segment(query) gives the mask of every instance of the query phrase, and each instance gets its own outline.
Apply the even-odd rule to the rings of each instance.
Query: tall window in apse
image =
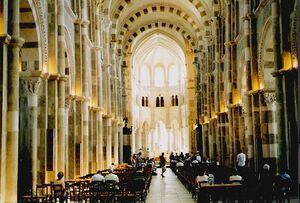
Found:
[[[145,104],[146,107],[148,107],[148,97],[146,97]]]
[[[144,96],[142,96],[142,106],[144,106]]]
[[[172,106],[176,105],[175,104],[174,94],[173,96],[172,94]]]
[[[156,107],[159,107],[160,105],[159,97],[156,97]]]
[[[160,99],[161,107],[164,107],[164,98],[162,96]]]
[[[164,81],[165,83],[164,78],[164,72],[162,67],[157,67],[155,68],[155,72],[154,79],[156,88],[157,87],[163,87],[164,85]]]

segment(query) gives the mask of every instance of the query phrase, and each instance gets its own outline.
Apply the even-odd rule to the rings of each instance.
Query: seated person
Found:
[[[195,180],[196,184],[198,187],[201,186],[202,183],[207,183],[208,181],[208,176],[206,174],[206,170],[203,168],[201,168],[198,175]]]
[[[259,183],[259,190],[260,194],[263,198],[264,199],[268,199],[268,200],[272,198],[272,193],[274,178],[272,174],[270,172],[270,166],[268,164],[264,164],[263,168],[260,174],[259,175],[258,181]]]
[[[119,183],[119,179],[117,175],[113,174],[113,170],[112,169],[108,169],[109,174],[105,176],[105,181],[115,181],[115,183]],[[120,189],[119,188],[116,184],[116,189]]]
[[[275,193],[280,194],[278,195],[283,194],[288,191],[292,182],[292,180],[289,174],[284,170],[277,176],[276,177],[274,183],[274,187]]]
[[[53,183],[54,197],[59,199],[59,202],[64,202],[65,192],[65,184],[63,179],[64,175],[64,173],[60,171],[59,173],[58,171],[57,178]]]
[[[229,182],[232,183],[241,183],[242,179],[242,177],[238,174],[237,170],[234,169],[232,172],[231,176],[229,178]]]
[[[63,179],[64,175],[64,173],[60,171],[59,173],[58,171],[57,178],[53,183],[53,185],[62,185],[63,190],[65,190],[65,184]]]
[[[198,151],[196,156],[196,160],[200,163],[201,163],[201,157],[199,151]]]
[[[144,168],[140,166],[139,166],[136,171],[135,174],[135,178],[144,178]]]
[[[113,162],[112,165],[109,166],[109,170],[110,169],[114,171],[116,168],[116,167]]]
[[[91,182],[97,181],[104,182],[105,182],[105,180],[104,175],[103,177],[100,170],[98,170],[96,174],[91,177]]]
[[[182,161],[181,160],[176,163],[176,167],[183,167],[184,165]]]

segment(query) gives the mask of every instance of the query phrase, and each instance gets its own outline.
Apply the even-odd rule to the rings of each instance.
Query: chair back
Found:
[[[102,190],[104,183],[103,181],[92,181],[89,186],[90,190],[94,192],[97,192]]]
[[[60,184],[53,184],[52,187],[53,194],[52,192],[54,198],[54,202],[58,201],[56,200],[59,199],[59,202],[63,201],[64,197],[64,189],[62,185]]]
[[[106,180],[104,184],[104,187],[105,191],[115,191],[116,187],[116,182],[113,180]]]

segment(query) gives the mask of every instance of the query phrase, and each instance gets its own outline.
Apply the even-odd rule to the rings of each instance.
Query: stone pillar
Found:
[[[106,138],[106,153],[107,167],[109,167],[111,165],[112,161],[112,128],[111,108],[111,102],[110,77],[110,71],[111,65],[109,64],[104,64],[103,67],[105,70],[106,92],[105,90],[106,94],[104,97],[106,97]]]
[[[65,171],[65,179],[70,179],[74,177],[70,176],[69,171],[71,171],[72,164],[70,162],[70,153],[69,155],[70,147],[72,150],[72,142],[69,142],[69,136],[70,138],[69,131],[69,130],[72,125],[70,127],[69,123],[69,119],[70,107],[72,101],[72,97],[68,96],[70,97],[66,98],[65,105],[65,123],[66,127],[65,132]],[[71,161],[73,164],[72,159],[72,157],[71,160]],[[73,135],[71,134],[71,136],[75,136]],[[71,121],[72,123],[72,118]]]
[[[282,74],[278,73],[282,67],[281,45],[282,43],[280,28],[279,19],[280,21],[279,0],[272,0],[272,27],[274,48],[273,51],[274,55],[275,79],[276,104],[276,119],[278,136],[279,148],[279,160],[277,166],[277,171],[281,169],[285,170],[287,167],[287,156],[286,152],[287,148],[286,143],[285,127],[284,114],[283,91],[283,81]]]
[[[151,142],[150,140],[151,151],[154,152],[154,129],[150,129],[150,133],[151,139],[150,137]]]
[[[252,165],[251,160],[252,159],[253,161],[254,153],[253,155],[254,150],[253,141],[253,132],[251,123],[252,119],[251,108],[251,99],[248,94],[248,93],[252,88],[251,77],[252,79],[251,72],[251,63],[250,52],[251,54],[250,41],[251,37],[250,34],[251,32],[250,27],[251,13],[249,13],[251,9],[249,4],[250,4],[249,0],[245,0],[244,3],[244,12],[245,16],[243,17],[244,25],[244,43],[245,49],[244,47],[245,53],[245,67],[242,67],[246,70],[246,74],[245,78],[248,78],[247,83],[246,95],[241,95],[242,101],[243,103],[242,107],[242,111],[244,116],[245,124],[245,149],[244,149],[250,160],[250,165]]]
[[[65,172],[65,135],[66,131],[65,120],[65,82],[67,78],[65,76],[65,49],[64,42],[65,44],[64,29],[64,1],[58,1],[58,19],[57,17],[58,23],[58,40],[57,44],[58,48],[58,67],[57,69],[60,76],[58,83],[58,108],[57,125],[58,123],[57,130],[57,134],[58,132],[57,139],[57,170]]]
[[[102,118],[103,114],[102,110],[101,110],[97,112],[97,119],[98,129],[99,137],[97,139],[97,146],[96,151],[97,149],[97,154],[99,157],[97,159],[98,163],[97,165],[97,169],[103,170],[104,169],[104,165],[103,148],[103,141],[104,143],[103,136],[103,132],[104,134],[103,127],[103,120]]]
[[[97,103],[99,108],[100,106],[100,110],[97,113],[96,117],[97,121],[97,126],[98,132],[96,150],[97,170],[103,170],[104,168],[103,146],[103,122],[102,118],[103,114],[103,83],[102,72],[101,47],[101,25],[100,27],[101,22],[100,7],[98,4],[96,7],[96,34],[95,41],[97,47],[98,45],[98,49],[96,49],[96,61],[97,69],[96,67],[97,73]]]
[[[35,191],[36,186],[37,182],[37,159],[38,161],[37,152],[37,116],[38,98],[38,94],[40,83],[40,78],[36,77],[37,78],[31,77],[29,78],[23,78],[22,83],[23,81],[23,86],[27,94],[28,102],[28,122],[29,120],[28,127],[30,139],[31,164],[32,184],[32,191]]]
[[[106,155],[107,167],[106,165],[107,169],[110,165],[111,167],[112,159],[112,140],[111,133],[112,135],[111,131],[112,125],[111,117],[109,116],[107,116],[106,121]]]
[[[142,147],[142,138],[141,140],[142,136],[142,129],[140,128],[139,127],[136,131],[136,149],[139,151]]]
[[[8,3],[8,9],[11,13],[11,18],[9,18],[8,29],[8,34],[12,35],[8,50],[8,59],[9,63],[7,75],[7,95],[7,110],[6,147],[6,157],[5,188],[5,193],[4,202],[17,202],[17,194],[18,162],[18,152],[19,118],[19,63],[20,49],[25,41],[20,37],[19,19],[20,13],[19,4],[20,6],[19,0],[13,0]]]
[[[119,163],[123,163],[123,126],[120,122],[118,125],[119,135]]]
[[[88,50],[89,52],[88,37],[88,26],[89,24],[87,10],[87,2],[88,1],[84,0],[81,5],[82,13],[82,22],[81,26],[82,30],[82,93],[84,97],[84,99],[82,103],[82,107],[83,131],[83,147],[82,145],[83,153],[83,175],[85,175],[89,173],[89,155],[88,157],[89,147],[88,143],[89,137],[89,112],[88,108],[89,104],[89,88],[88,84],[89,82],[88,75],[88,71],[90,71],[89,65]]]
[[[119,121],[115,120],[114,124],[113,128],[114,126],[114,163],[116,166],[119,162],[119,139],[118,134],[119,136],[118,129],[118,122]]]

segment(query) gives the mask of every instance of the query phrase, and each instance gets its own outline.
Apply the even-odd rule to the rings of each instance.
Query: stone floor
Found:
[[[152,177],[152,183],[151,181],[150,191],[147,197],[146,203],[195,203],[196,201],[192,199],[192,196],[177,178],[175,174],[174,174],[168,167],[166,173],[165,171],[165,176],[163,179],[161,176],[161,168],[157,169],[158,175]]]

